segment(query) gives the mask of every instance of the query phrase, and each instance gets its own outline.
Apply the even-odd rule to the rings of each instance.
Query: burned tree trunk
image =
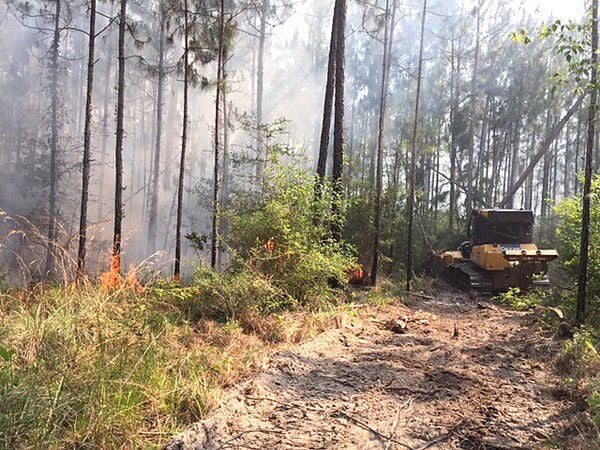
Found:
[[[121,266],[122,223],[123,215],[123,203],[122,199],[123,189],[123,160],[124,116],[125,67],[125,42],[126,20],[127,0],[121,0],[120,4],[118,46],[118,71],[117,94],[116,123],[115,169],[114,225],[113,236],[113,267],[120,272]]]
[[[87,224],[90,167],[91,155],[91,131],[92,109],[92,99],[94,75],[95,51],[95,31],[96,9],[96,0],[91,0],[90,5],[89,37],[88,50],[87,75],[84,134],[81,201],[80,210],[79,243],[77,265],[77,278],[80,279],[84,276],[86,254]]]
[[[150,252],[156,252],[157,217],[158,213],[159,183],[161,152],[162,129],[164,86],[165,71],[164,64],[166,21],[164,7],[160,5],[160,27],[158,57],[158,72],[156,106],[156,111],[155,144],[152,167],[152,176],[151,194],[149,212],[148,247]]]
[[[220,204],[219,200],[220,180],[220,130],[220,107],[223,72],[224,48],[224,28],[225,24],[224,19],[224,0],[220,0],[220,7],[219,32],[219,41],[217,73],[217,79],[215,105],[215,126],[214,149],[214,174],[213,197],[212,231],[211,252],[211,268],[216,268],[220,242],[219,235],[219,224]]]
[[[319,152],[317,166],[317,184],[315,192],[317,200],[320,196],[321,188],[325,178],[329,143],[335,86],[335,72],[336,68],[335,64],[336,56],[336,40],[337,28],[336,24],[338,19],[339,13],[336,8],[334,10],[328,60],[328,64],[324,102],[321,133],[320,138]]]
[[[467,180],[466,207],[467,217],[470,217],[474,204],[474,166],[475,138],[474,134],[475,122],[475,114],[477,90],[477,83],[480,43],[481,11],[481,2],[477,9],[475,44],[475,51],[472,77],[471,81],[469,130],[469,144],[467,174]]]
[[[383,174],[383,146],[388,82],[389,76],[389,64],[390,52],[392,43],[390,38],[391,30],[393,26],[393,17],[390,24],[390,0],[386,0],[386,4],[384,25],[383,55],[380,94],[379,119],[377,146],[377,155],[375,183],[376,185],[375,191],[374,220],[374,228],[373,257],[371,273],[371,285],[376,286],[379,265],[380,238],[381,230],[381,205]]]
[[[264,143],[262,137],[262,129],[264,118],[263,104],[264,94],[264,52],[266,37],[267,18],[270,0],[262,0],[260,16],[260,29],[258,46],[257,65],[256,109],[257,125],[257,167],[256,171],[258,182],[262,184],[263,160],[267,158],[266,150],[263,151]]]

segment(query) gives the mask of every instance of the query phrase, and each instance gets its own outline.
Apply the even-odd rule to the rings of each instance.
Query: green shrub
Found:
[[[340,289],[347,284],[347,271],[357,267],[355,251],[344,242],[336,242],[331,236],[331,225],[343,222],[343,214],[346,208],[343,202],[334,202],[340,205],[340,215],[332,211],[335,195],[330,184],[324,185],[319,201],[315,202],[314,177],[311,173],[294,167],[275,164],[266,177],[262,195],[257,201],[257,196],[236,196],[227,217],[231,236],[228,243],[232,253],[232,264],[228,273],[218,275],[201,268],[194,280],[208,297],[220,303],[220,313],[226,313],[227,318],[232,318],[239,312],[253,309],[265,312],[270,312],[302,306],[314,309],[336,300]]]
[[[595,347],[596,342],[593,334],[588,330],[583,330],[574,334],[573,339],[567,341],[562,351],[557,359],[557,366],[563,373],[573,378],[579,379],[583,379],[596,374],[600,371],[600,356]]]
[[[570,275],[571,283],[575,285],[578,275],[579,267],[582,207],[582,201],[580,195],[566,199],[554,208],[559,219],[559,223],[556,232],[560,242],[559,250],[564,266]],[[587,294],[589,310],[589,324],[600,323],[600,189],[600,176],[597,175],[592,182],[591,201],[590,238]]]
[[[525,311],[541,304],[542,300],[545,295],[542,291],[522,292],[520,288],[514,287],[505,292],[501,293],[497,296],[500,302],[507,304],[512,308],[518,311]]]

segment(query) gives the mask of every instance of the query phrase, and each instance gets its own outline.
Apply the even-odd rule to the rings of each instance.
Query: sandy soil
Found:
[[[391,305],[372,315],[361,313],[361,318],[324,333],[309,342],[273,356],[266,370],[231,390],[215,413],[175,439],[167,449],[416,449],[535,449],[577,447],[569,437],[579,408],[562,395],[551,361],[563,343],[537,326],[534,313],[518,313],[486,299],[478,299],[457,291],[449,291],[436,298],[409,297],[404,304]],[[390,331],[385,321],[408,318],[405,334]]]

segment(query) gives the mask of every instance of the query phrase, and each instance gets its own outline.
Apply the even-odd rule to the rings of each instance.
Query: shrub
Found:
[[[218,290],[209,289],[211,298],[216,297],[229,317],[233,317],[237,307],[243,310],[249,308],[269,312],[301,306],[313,309],[334,301],[339,291],[347,282],[347,271],[357,267],[355,252],[347,243],[333,241],[330,229],[332,224],[343,221],[344,204],[340,200],[340,216],[331,211],[336,197],[330,184],[324,185],[319,201],[315,201],[314,176],[305,170],[276,164],[269,171],[261,198],[257,201],[256,196],[237,196],[227,217],[230,230],[229,246],[233,253],[230,271],[222,276]],[[196,277],[196,283],[208,287],[205,281],[219,275],[208,273],[203,268]],[[239,292],[248,288],[253,292]]]
[[[512,308],[518,311],[525,311],[541,304],[546,296],[546,292],[540,291],[522,292],[520,288],[514,287],[505,292],[499,294],[497,297],[501,302],[507,304]]]
[[[559,249],[564,266],[570,274],[570,278],[574,284],[577,279],[579,267],[581,227],[582,214],[581,207],[582,201],[580,195],[566,199],[556,206],[555,211],[559,219],[559,224],[557,230],[557,235],[560,239],[560,245]],[[600,323],[600,244],[600,196],[600,176],[597,175],[592,182],[591,199],[590,238],[587,297],[589,302],[589,324]]]
[[[563,350],[557,360],[557,366],[563,373],[577,379],[583,379],[600,371],[600,356],[595,347],[595,340],[593,334],[588,330],[583,330],[575,334],[572,340],[567,341]]]

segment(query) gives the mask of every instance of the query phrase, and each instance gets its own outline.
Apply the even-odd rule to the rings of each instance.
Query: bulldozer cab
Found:
[[[470,228],[471,246],[487,244],[497,244],[505,246],[527,244],[533,243],[533,227],[534,219],[533,212],[529,210],[510,210],[488,209],[480,209],[474,211],[470,223]]]

